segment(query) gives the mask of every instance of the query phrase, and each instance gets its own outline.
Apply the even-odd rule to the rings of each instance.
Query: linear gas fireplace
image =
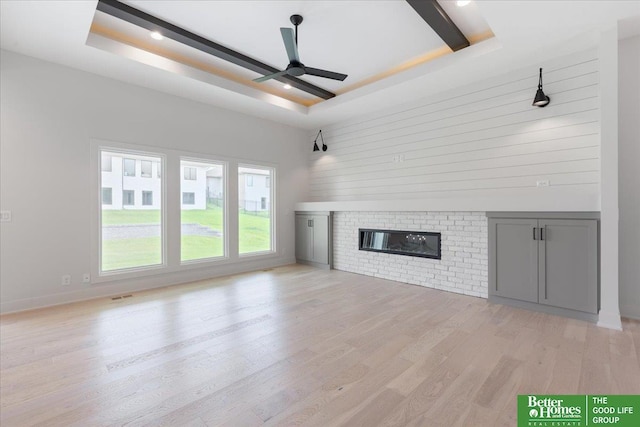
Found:
[[[364,229],[359,229],[359,249],[365,251],[379,252],[402,255],[437,259],[441,259],[441,233],[429,232],[388,230]]]

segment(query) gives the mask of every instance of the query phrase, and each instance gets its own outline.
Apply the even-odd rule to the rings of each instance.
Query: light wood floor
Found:
[[[515,426],[517,394],[640,394],[640,322],[625,321],[623,332],[606,330],[584,322],[490,304],[480,299],[336,271],[324,271],[302,266],[291,266],[140,293],[119,301],[104,299],[3,316],[1,320],[1,426],[16,426],[216,426],[301,425],[316,426]]]

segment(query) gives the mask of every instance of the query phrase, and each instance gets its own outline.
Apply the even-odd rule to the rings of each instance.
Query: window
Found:
[[[202,160],[189,160],[181,159],[181,166],[185,171],[190,170],[197,171],[201,178],[200,180],[186,180],[181,180],[182,201],[181,214],[181,262],[188,262],[225,256],[225,208],[224,204],[225,196],[225,168],[223,164]]]
[[[197,180],[197,169],[194,167],[184,167],[184,179],[187,180]]]
[[[123,190],[123,205],[126,206],[133,206],[135,203],[135,194],[133,190]]]
[[[142,205],[145,206],[152,206],[153,204],[153,192],[151,191],[142,191]]]
[[[105,205],[112,205],[112,188],[104,187],[102,189],[102,204]]]
[[[143,160],[142,162],[141,160],[141,177],[151,178],[152,176],[152,162]]]
[[[238,211],[239,227],[239,254],[247,254],[273,251],[272,233],[273,221],[272,202],[274,191],[273,187],[253,186],[253,177],[259,178],[259,182],[266,178],[270,181],[275,171],[271,168],[256,166],[239,166],[238,171],[240,184],[244,179],[246,186],[239,185],[239,207]]]
[[[112,170],[112,156],[104,154],[101,157],[101,170],[105,172],[111,172]]]
[[[265,186],[266,188],[270,188],[270,177],[267,176],[265,179]]]
[[[108,198],[107,193],[111,192],[111,205],[103,204],[101,209],[99,226],[100,233],[99,273],[126,271],[162,265],[164,261],[163,248],[163,214],[161,209],[162,203],[163,185],[161,179],[155,178],[143,180],[127,179],[109,174],[101,174],[101,182],[103,202]],[[115,167],[123,166],[123,176],[135,176],[135,162],[151,164],[153,163],[162,164],[163,158],[158,155],[150,153],[142,153],[120,152],[116,149],[101,149],[102,158],[110,156]],[[136,205],[136,191],[141,198]]]
[[[194,205],[195,203],[195,193],[193,192],[184,192],[182,193],[183,197],[182,204],[185,205]]]
[[[135,159],[126,158],[124,159],[123,170],[123,175],[126,176],[130,176],[132,177],[136,175],[135,170]]]
[[[161,178],[161,163],[156,163],[157,173],[157,177],[160,178]]]

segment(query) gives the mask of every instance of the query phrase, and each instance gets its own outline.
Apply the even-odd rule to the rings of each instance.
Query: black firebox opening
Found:
[[[441,233],[431,232],[367,229],[359,229],[359,250],[387,253],[409,256],[422,257],[436,259],[441,259]]]

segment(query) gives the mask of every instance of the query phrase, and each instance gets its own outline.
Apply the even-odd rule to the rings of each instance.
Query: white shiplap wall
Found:
[[[545,93],[551,96],[551,103],[545,108],[532,107],[531,103],[537,87],[538,69],[534,66],[462,88],[374,114],[323,128],[324,138],[330,149],[325,153],[312,153],[310,165],[311,201],[411,200],[444,197],[502,197],[529,192],[539,198],[551,193],[558,197],[558,189],[565,188],[564,194],[586,194],[597,197],[599,190],[600,136],[598,82],[598,53],[594,50],[542,63]],[[551,188],[536,188],[537,180],[549,180]]]

